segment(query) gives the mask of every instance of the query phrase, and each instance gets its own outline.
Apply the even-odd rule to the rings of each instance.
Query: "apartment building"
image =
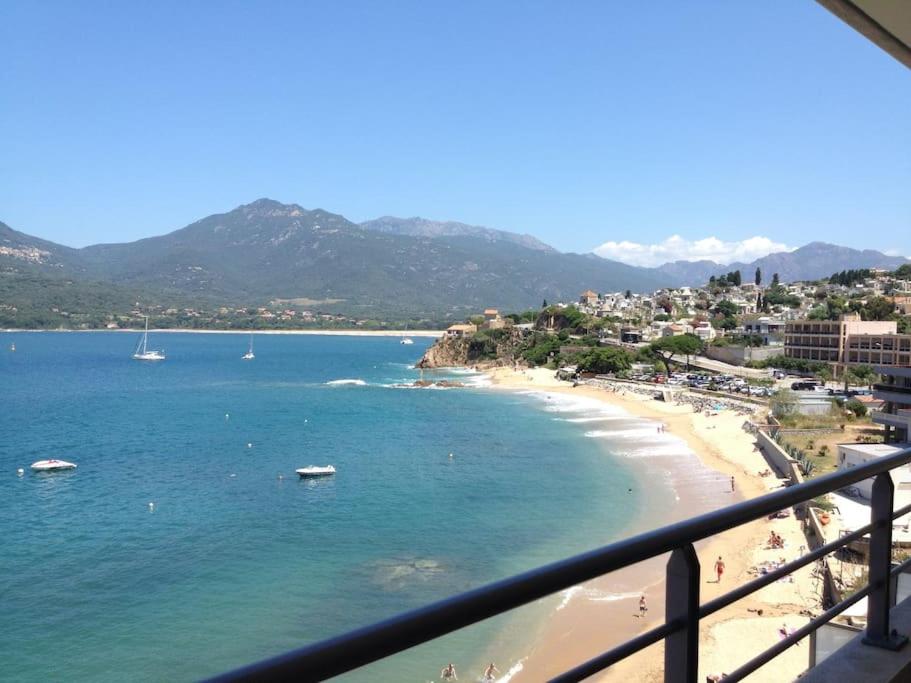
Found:
[[[911,434],[911,367],[893,367],[877,366],[876,371],[882,375],[881,382],[874,385],[874,398],[884,401],[882,410],[872,414],[873,422],[884,426],[886,443],[903,443],[908,441]]]
[[[859,314],[845,314],[841,320],[834,321],[820,320],[796,320],[785,323],[784,352],[786,357],[833,364],[836,373],[846,362],[861,363],[865,361],[848,361],[848,350],[856,351],[859,359],[864,337],[901,337],[911,339],[909,335],[897,335],[897,325],[895,321],[861,321]],[[894,354],[890,359],[889,365],[897,365]],[[849,343],[849,339],[856,339],[856,346],[854,341]],[[867,360],[866,363],[876,362]],[[869,348],[867,352],[875,349]]]
[[[905,367],[911,366],[911,335],[905,334],[872,334],[858,335],[849,335],[847,340],[844,361],[847,365],[855,364],[872,365],[890,367],[894,366]]]

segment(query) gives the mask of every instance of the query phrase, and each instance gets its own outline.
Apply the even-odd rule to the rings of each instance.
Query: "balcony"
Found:
[[[667,553],[665,623],[551,679],[563,682],[583,680],[659,641],[664,641],[664,678],[665,682],[697,683],[700,620],[728,606],[861,538],[869,537],[867,568],[869,584],[730,672],[725,680],[734,683],[745,678],[861,600],[867,597],[867,625],[862,641],[859,637],[831,655],[816,672],[810,670],[808,680],[864,680],[874,682],[911,680],[911,649],[898,653],[909,640],[896,630],[911,628],[911,600],[904,601],[894,609],[894,576],[911,569],[911,559],[892,567],[892,521],[911,512],[911,504],[895,510],[891,471],[911,462],[911,447],[898,453],[655,530],[482,587],[425,607],[216,677],[212,681],[320,681],[345,673],[597,577]],[[710,601],[700,603],[700,566],[693,544],[733,528],[873,477],[871,522]],[[842,673],[864,660],[861,678],[842,678]]]
[[[873,384],[873,391],[874,398],[897,404],[904,406],[911,405],[911,388],[885,384]]]

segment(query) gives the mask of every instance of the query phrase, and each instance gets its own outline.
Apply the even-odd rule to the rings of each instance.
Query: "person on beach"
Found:
[[[717,578],[715,583],[720,583],[722,576],[724,572],[725,566],[721,556],[719,556],[714,566],[715,573]]]
[[[731,486],[731,492],[734,492],[735,490],[735,478],[732,474],[730,482]]]
[[[647,614],[648,609],[645,596],[642,595],[639,600],[639,617],[644,618]]]
[[[493,662],[491,662],[485,671],[484,676],[484,680],[491,681],[495,679],[495,674],[500,673],[499,671]]]
[[[449,663],[448,666],[441,670],[441,678],[447,681],[454,680],[458,680],[456,672],[452,663]]]

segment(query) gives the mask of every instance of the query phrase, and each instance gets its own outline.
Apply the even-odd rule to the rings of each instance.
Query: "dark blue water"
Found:
[[[422,390],[392,387],[418,377],[411,367],[429,342],[400,345],[397,339],[263,335],[256,338],[256,361],[241,361],[248,339],[240,335],[155,334],[152,345],[167,350],[164,363],[144,363],[130,360],[136,337],[125,333],[0,334],[0,659],[3,678],[19,681],[174,681],[211,675],[597,545],[616,536],[640,511],[631,467],[584,433],[593,426],[553,418],[542,399],[484,389]],[[496,654],[504,672],[516,659],[504,631],[522,640],[526,626],[514,621],[483,625],[399,657],[368,677],[375,681],[433,679],[448,660],[471,662]],[[75,472],[33,474],[29,463],[52,456],[79,463]],[[294,468],[332,463],[339,470],[333,479],[300,482]],[[339,379],[360,379],[364,385],[329,385]]]

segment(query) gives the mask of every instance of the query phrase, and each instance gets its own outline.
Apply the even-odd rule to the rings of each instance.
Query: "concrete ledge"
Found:
[[[895,652],[865,645],[861,642],[863,635],[862,633],[800,678],[801,683],[830,683],[834,681],[864,681],[870,683],[896,683],[911,680],[911,645],[906,645],[902,650]],[[904,601],[891,610],[891,622],[893,629],[903,634],[911,634],[911,598]]]

